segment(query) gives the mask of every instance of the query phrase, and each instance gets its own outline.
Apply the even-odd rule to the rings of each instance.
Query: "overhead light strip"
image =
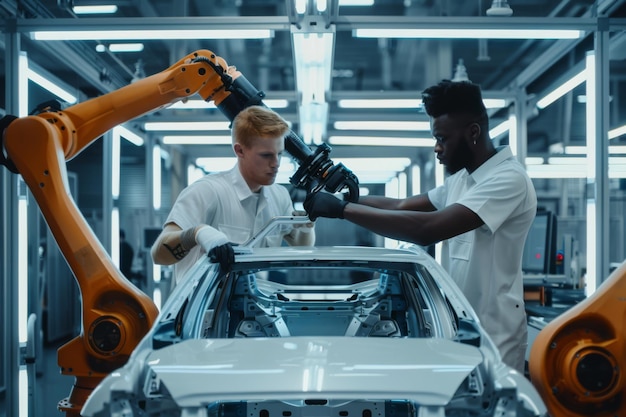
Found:
[[[182,30],[178,29],[176,30],[109,30],[75,31],[62,30],[54,31],[35,31],[31,32],[31,36],[35,40],[49,41],[54,40],[98,40],[102,41],[113,40],[138,40],[193,39],[265,39],[272,38],[274,34],[273,30],[265,29],[213,30],[194,30],[196,29]]]
[[[585,32],[580,30],[566,29],[495,29],[491,28],[477,29],[440,28],[424,29],[395,29],[391,28],[383,29],[363,29],[354,29],[354,35],[359,38],[394,38],[417,39],[517,39],[521,40],[534,39],[578,39],[584,36]]]
[[[379,130],[402,131],[430,131],[430,122],[426,121],[370,121],[364,120],[362,121],[338,121],[334,122],[334,128],[338,130]]]
[[[626,124],[613,129],[608,131],[608,139],[614,139],[620,136],[625,135],[626,135]]]
[[[332,145],[363,146],[391,146],[422,147],[426,147],[430,148],[435,146],[435,142],[434,138],[410,138],[388,137],[375,137],[353,136],[330,136],[328,139],[328,143]]]
[[[230,123],[226,121],[222,122],[146,122],[144,125],[144,129],[148,131],[176,131],[180,130],[189,131],[230,131]]]
[[[540,110],[545,108],[572,90],[586,81],[587,77],[586,70],[582,70],[546,94],[540,99],[538,100],[536,105]]]
[[[183,109],[187,110],[194,109],[217,109],[217,107],[213,101],[208,102],[203,100],[194,100],[185,101],[181,100],[168,107],[170,109]],[[272,109],[287,108],[289,104],[289,101],[285,99],[267,99],[262,101],[266,106]]]
[[[93,5],[73,6],[72,10],[75,14],[79,15],[94,14],[115,14],[118,10],[118,6],[111,4],[109,5]]]
[[[29,79],[48,91],[52,93],[63,100],[69,104],[73,104],[79,101],[77,97],[40,74],[28,67],[28,79]]]
[[[207,135],[199,136],[175,135],[166,135],[162,137],[162,143],[168,145],[231,145],[232,141],[231,136],[227,135],[205,136]]]
[[[340,99],[336,102],[339,108],[377,109],[377,108],[384,109],[392,108],[397,109],[417,109],[422,107],[422,99],[416,99]],[[489,99],[487,98],[482,100],[487,109],[505,108],[508,104],[506,99]]]

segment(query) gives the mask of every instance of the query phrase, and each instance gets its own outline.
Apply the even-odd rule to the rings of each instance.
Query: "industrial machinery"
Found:
[[[626,376],[624,372],[626,365],[626,349],[623,320],[626,313],[626,263],[622,263],[594,293],[548,323],[537,335],[530,350],[529,369],[531,380],[541,395],[552,417],[580,417],[584,416],[609,417],[626,415]]]
[[[2,137],[1,163],[14,173],[20,174],[31,191],[60,249],[74,274],[82,295],[82,325],[80,334],[58,350],[58,363],[63,374],[76,377],[70,396],[59,403],[59,408],[69,416],[78,416],[85,401],[94,388],[107,374],[123,365],[135,347],[152,326],[158,311],[152,300],[124,278],[89,226],[70,195],[65,164],[114,126],[196,94],[208,101],[213,101],[230,121],[244,108],[251,105],[263,105],[264,94],[256,90],[235,67],[229,66],[224,59],[207,50],[200,50],[187,55],[166,70],[99,97],[62,109],[47,107],[37,114],[25,117],[5,116],[0,122]],[[299,168],[290,180],[294,186],[312,191],[323,189],[333,193],[347,188],[349,200],[355,201],[358,197],[358,179],[346,168],[329,160],[330,147],[322,146],[312,150],[291,131],[285,141],[285,150],[299,163]]]

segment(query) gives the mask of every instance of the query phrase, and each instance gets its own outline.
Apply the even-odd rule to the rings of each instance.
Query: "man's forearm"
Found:
[[[398,204],[400,200],[386,197],[382,196],[372,195],[364,196],[359,198],[358,203],[367,206],[383,209],[397,209]]]
[[[159,237],[151,249],[151,253],[154,263],[162,265],[170,265],[176,263],[186,257],[191,249],[197,245],[195,237],[197,228],[193,227],[183,230],[174,230],[164,231]]]

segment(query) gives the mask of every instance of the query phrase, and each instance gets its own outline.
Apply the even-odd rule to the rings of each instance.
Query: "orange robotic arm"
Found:
[[[549,323],[538,334],[531,348],[529,360],[529,368],[531,380],[541,395],[552,417],[580,417],[584,416],[605,417],[626,416],[626,354],[624,321],[626,316],[626,263],[624,263],[600,286],[596,292]]]
[[[59,111],[46,111],[36,115],[20,118],[9,117],[4,119],[3,146],[6,156],[2,156],[4,164],[21,175],[33,194],[60,249],[74,274],[82,294],[82,330],[80,335],[59,349],[58,362],[63,373],[75,376],[75,384],[69,397],[58,405],[68,415],[78,416],[84,402],[91,391],[108,373],[124,364],[136,345],[147,332],[159,313],[151,299],[128,282],[114,264],[80,212],[69,193],[66,168],[66,162],[114,126],[195,93],[199,93],[206,99],[221,98],[226,94],[219,76],[205,61],[210,60],[225,72],[232,71],[222,59],[207,51],[201,51],[184,58],[165,71],[132,84],[118,90]]]
[[[0,155],[0,162],[12,171],[21,175],[34,196],[59,247],[74,274],[82,295],[82,333],[58,350],[58,362],[64,374],[75,375],[75,383],[70,396],[58,405],[69,416],[78,416],[86,399],[95,386],[109,373],[124,364],[135,347],[150,328],[158,313],[151,299],[125,280],[86,222],[69,193],[65,163],[114,126],[195,94],[214,103],[231,120],[244,108],[253,104],[263,105],[261,100],[264,94],[258,91],[233,67],[210,51],[200,50],[186,56],[166,70],[104,95],[72,106],[64,110],[48,109],[39,114],[21,118],[6,116],[0,122],[3,149]],[[340,164],[335,165],[328,159],[329,147],[321,145],[314,153],[291,131],[285,141],[285,149],[302,165],[291,180],[295,186],[311,189],[324,187],[333,193],[347,187],[352,199],[358,198],[358,180]]]

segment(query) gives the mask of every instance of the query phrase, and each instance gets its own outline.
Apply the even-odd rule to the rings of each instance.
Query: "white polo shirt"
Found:
[[[284,186],[277,184],[262,187],[260,193],[252,193],[241,174],[236,164],[231,170],[207,175],[191,184],[180,193],[164,223],[174,223],[184,230],[202,224],[210,225],[225,234],[231,242],[241,244],[256,234],[275,216],[291,216],[293,212],[293,204],[288,191]],[[191,250],[189,254],[175,265],[176,284],[183,277],[185,273],[204,254],[198,244]],[[291,232],[292,226],[284,225],[269,234],[258,246],[280,246],[284,235]]]
[[[521,262],[526,237],[536,213],[537,201],[534,187],[524,168],[514,157],[508,146],[498,147],[498,152],[471,174],[464,169],[448,177],[442,186],[432,190],[427,194],[435,208],[440,209],[455,203],[462,204],[477,214],[485,224],[477,229],[444,241],[442,249],[442,264],[459,286],[475,310],[482,324],[498,347],[505,361],[515,367],[513,358],[519,358],[520,350],[524,354],[527,342],[527,328],[523,297],[523,284]]]

